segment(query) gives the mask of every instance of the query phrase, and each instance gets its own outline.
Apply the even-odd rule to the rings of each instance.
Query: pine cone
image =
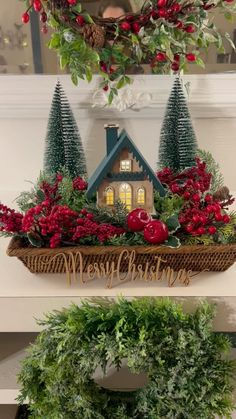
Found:
[[[106,33],[104,28],[98,25],[94,24],[86,24],[83,28],[83,35],[86,42],[93,48],[101,48],[104,46],[105,40],[105,35]]]
[[[228,187],[226,186],[222,186],[224,187],[221,187],[218,191],[213,194],[215,195],[213,195],[216,200],[223,201],[230,199],[231,199],[232,196],[230,195],[230,191]]]

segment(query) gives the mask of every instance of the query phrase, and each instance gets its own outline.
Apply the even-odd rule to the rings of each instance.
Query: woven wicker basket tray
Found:
[[[91,246],[67,247],[54,249],[42,248],[24,247],[23,243],[20,239],[13,238],[10,243],[7,250],[8,256],[16,257],[33,273],[62,273],[80,271],[87,272],[89,266],[96,264],[105,266],[114,262],[115,264],[119,263],[119,272],[127,272],[129,264],[129,256],[133,250],[135,257],[134,262],[136,266],[140,265],[144,270],[147,263],[151,266],[156,264],[159,256],[161,258],[160,265],[160,269],[164,269],[168,266],[176,271],[182,269],[194,271],[225,271],[236,262],[236,244],[228,245],[213,245],[205,246],[201,245],[191,246],[182,246],[177,249],[171,249],[167,247],[143,246],[118,247],[112,246]],[[120,256],[123,251],[123,257]]]

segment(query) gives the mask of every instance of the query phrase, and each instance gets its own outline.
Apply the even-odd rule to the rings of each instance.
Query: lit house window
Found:
[[[106,200],[106,205],[114,205],[114,191],[112,187],[108,187],[105,192]]]
[[[142,187],[138,189],[137,192],[137,204],[142,205],[146,204],[145,203],[145,189]]]
[[[131,160],[121,160],[120,165],[120,170],[124,172],[130,172],[131,170]]]
[[[125,204],[128,210],[131,210],[132,206],[132,191],[131,186],[127,183],[122,183],[119,190],[119,197],[121,201],[121,202]]]

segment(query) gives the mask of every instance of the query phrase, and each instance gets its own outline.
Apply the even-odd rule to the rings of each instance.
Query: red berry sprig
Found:
[[[157,174],[162,183],[166,184],[171,192],[183,197],[184,201],[183,207],[179,215],[179,221],[183,230],[187,233],[193,236],[200,236],[206,234],[212,235],[216,234],[218,227],[230,222],[230,217],[224,212],[224,204],[215,199],[213,195],[206,192],[209,190],[211,181],[211,174],[206,171],[206,164],[198,158],[196,160],[197,166],[176,174],[169,168],[165,168]]]
[[[2,204],[0,204],[0,232],[3,232],[13,234],[22,234],[23,230],[22,229],[22,225],[23,215],[20,213]]]

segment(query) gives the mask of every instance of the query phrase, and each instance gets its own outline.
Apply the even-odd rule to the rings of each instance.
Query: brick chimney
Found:
[[[118,133],[119,125],[115,124],[107,124],[109,125],[105,125],[104,127],[106,131],[106,142],[107,154],[108,156],[115,146],[118,140]]]

